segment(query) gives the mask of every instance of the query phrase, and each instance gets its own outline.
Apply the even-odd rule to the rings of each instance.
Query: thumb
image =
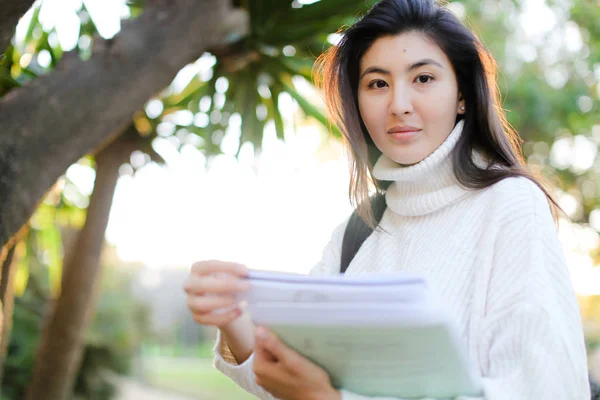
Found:
[[[288,347],[275,335],[270,332],[267,328],[259,326],[255,330],[255,338],[258,348],[267,353],[279,362],[292,362],[298,355]]]
[[[273,363],[279,362],[278,360],[264,345],[264,341],[257,338],[255,338],[255,357],[262,362]]]

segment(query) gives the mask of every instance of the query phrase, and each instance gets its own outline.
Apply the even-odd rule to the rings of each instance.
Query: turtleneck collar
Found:
[[[393,181],[386,192],[386,204],[395,213],[405,216],[416,216],[428,214],[454,203],[470,192],[460,184],[453,171],[451,154],[462,133],[464,122],[463,119],[457,123],[452,131],[446,139],[436,150],[423,160],[411,166],[404,167],[383,155],[378,160],[373,169],[373,175],[376,179],[384,181]]]

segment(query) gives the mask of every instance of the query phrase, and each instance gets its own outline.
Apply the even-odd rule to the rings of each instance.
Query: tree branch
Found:
[[[35,0],[0,0],[0,53],[2,53],[8,46],[14,34],[18,21],[32,6]]]
[[[125,22],[120,33],[110,41],[97,41],[91,58],[87,62],[68,54],[54,71],[18,89],[13,90],[0,99],[0,119],[2,126],[0,137],[0,246],[4,245],[28,219],[47,190],[66,169],[84,155],[103,145],[114,132],[121,132],[131,120],[133,113],[142,108],[145,102],[168,84],[182,67],[195,60],[207,49],[223,46],[244,36],[248,30],[247,16],[244,11],[229,9],[230,0],[180,0],[162,1],[148,1],[144,13],[135,20]]]
[[[2,381],[4,366],[10,340],[10,335],[12,330],[12,326],[14,302],[14,278],[17,266],[14,261],[15,245],[9,251],[8,255],[3,263],[0,284],[0,295],[2,320],[0,324],[0,381]]]

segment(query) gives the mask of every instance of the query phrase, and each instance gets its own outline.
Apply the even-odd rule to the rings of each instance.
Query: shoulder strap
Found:
[[[342,246],[341,263],[340,271],[343,275],[347,269],[349,265],[361,246],[373,230],[359,217],[356,210],[354,210],[345,229]],[[377,193],[371,197],[371,204],[373,215],[377,223],[380,222],[386,209],[385,194],[381,193]]]

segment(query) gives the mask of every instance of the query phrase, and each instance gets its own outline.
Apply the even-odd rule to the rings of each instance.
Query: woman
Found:
[[[508,126],[497,98],[494,61],[478,40],[451,12],[429,0],[382,0],[364,18],[346,30],[339,45],[330,49],[320,61],[321,80],[328,106],[349,145],[353,172],[350,194],[364,220],[374,226],[368,195],[369,181],[386,196],[387,207],[379,226],[366,240],[346,270],[349,275],[396,271],[421,274],[453,311],[470,356],[482,376],[483,390],[481,400],[590,399],[585,346],[577,303],[558,238],[552,210],[555,205],[539,181],[526,171],[517,136]],[[246,288],[246,267],[230,263],[212,261],[195,263],[186,286],[189,307],[198,323],[220,327],[214,365],[260,399],[366,399],[360,395],[332,387],[326,372],[292,350],[264,328],[255,328],[234,302],[233,294]],[[346,222],[335,230],[319,264],[310,272],[316,275],[338,274],[340,267],[340,254]],[[230,306],[232,310],[216,315],[210,311]]]

